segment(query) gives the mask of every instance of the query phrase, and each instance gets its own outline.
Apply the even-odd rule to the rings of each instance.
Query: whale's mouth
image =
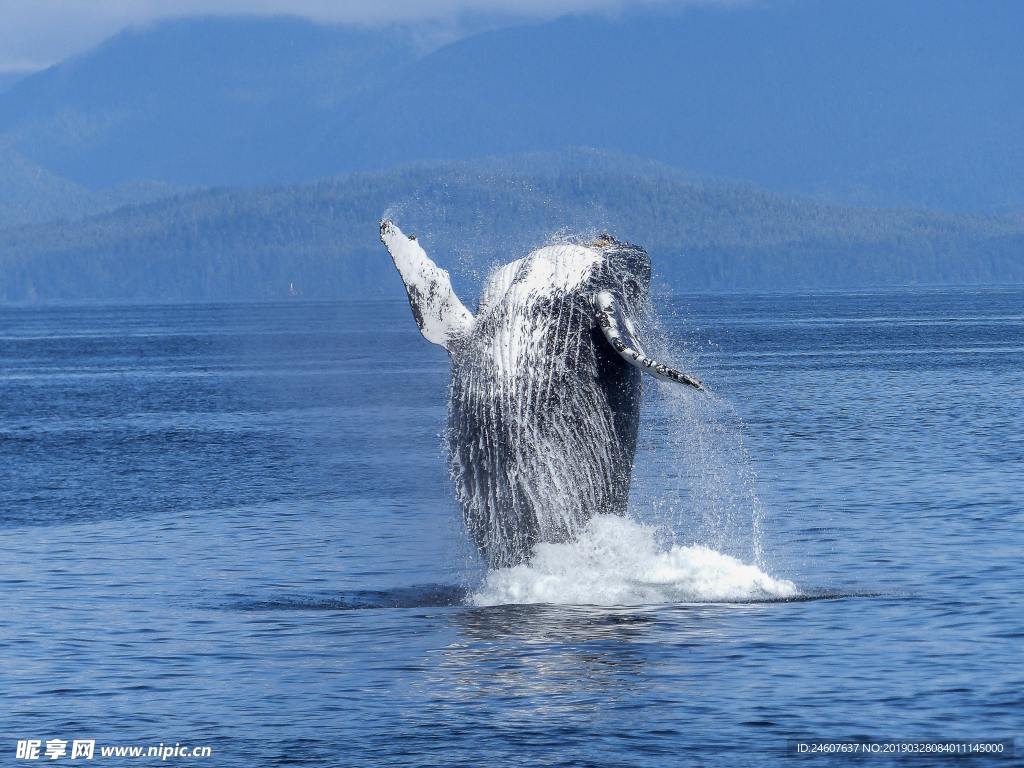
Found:
[[[469,596],[469,602],[478,606],[537,603],[616,606],[675,603],[754,602],[801,599],[802,593],[793,582],[773,577],[758,567],[700,545],[663,547],[658,545],[654,529],[624,517],[604,515],[592,519],[576,540],[564,543],[540,543],[528,564],[489,571],[481,587]]]

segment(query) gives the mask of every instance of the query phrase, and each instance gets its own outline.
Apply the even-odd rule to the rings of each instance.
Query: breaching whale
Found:
[[[495,270],[485,284],[474,316],[454,293],[449,275],[429,258],[414,236],[406,236],[391,220],[380,223],[380,235],[404,281],[415,320],[425,339],[448,350],[451,362],[447,438],[450,470],[468,531],[490,568],[507,567],[527,561],[536,543],[572,540],[593,515],[625,513],[638,429],[642,373],[702,390],[699,380],[650,358],[636,337],[647,303],[652,270],[646,250],[604,234],[588,244],[562,244],[543,247]]]

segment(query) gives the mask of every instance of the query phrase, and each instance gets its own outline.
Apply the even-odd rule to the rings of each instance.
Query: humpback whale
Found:
[[[449,466],[469,534],[490,568],[510,567],[527,561],[537,543],[573,540],[594,515],[625,513],[636,445],[643,374],[701,390],[700,380],[649,357],[636,335],[647,308],[652,266],[645,250],[605,234],[585,244],[566,243],[542,247],[495,270],[486,281],[474,315],[455,294],[448,274],[431,260],[414,236],[406,236],[392,221],[380,222],[380,236],[404,282],[414,318],[424,338],[448,350],[451,363],[447,435]]]

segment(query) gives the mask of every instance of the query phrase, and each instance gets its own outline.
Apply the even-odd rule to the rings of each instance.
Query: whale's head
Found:
[[[617,296],[629,309],[631,313],[640,313],[644,311],[648,297],[651,281],[651,263],[646,250],[639,246],[621,241],[607,233],[597,236],[588,246],[598,254],[599,260],[592,273],[592,292],[608,291]]]
[[[623,360],[658,379],[683,384],[699,390],[704,388],[699,379],[662,363],[647,354],[639,339],[638,329],[649,310],[649,294],[651,282],[651,264],[647,253],[642,247],[621,241],[608,234],[602,234],[590,242],[590,248],[600,255],[591,277],[591,298],[595,319],[607,342]]]

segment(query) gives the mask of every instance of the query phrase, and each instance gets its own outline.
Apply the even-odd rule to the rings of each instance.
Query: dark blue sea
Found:
[[[777,295],[687,295],[662,302],[662,348],[710,386],[707,397],[658,385],[647,388],[629,520],[604,519],[577,544],[551,548],[518,572],[484,574],[463,534],[442,451],[448,364],[445,352],[420,338],[405,302],[0,308],[0,765],[15,765],[18,740],[94,740],[97,765],[384,766],[976,765],[990,758],[791,756],[790,740],[988,740],[1024,737],[1024,290],[973,289]],[[209,758],[100,758],[101,745],[210,746]]]

